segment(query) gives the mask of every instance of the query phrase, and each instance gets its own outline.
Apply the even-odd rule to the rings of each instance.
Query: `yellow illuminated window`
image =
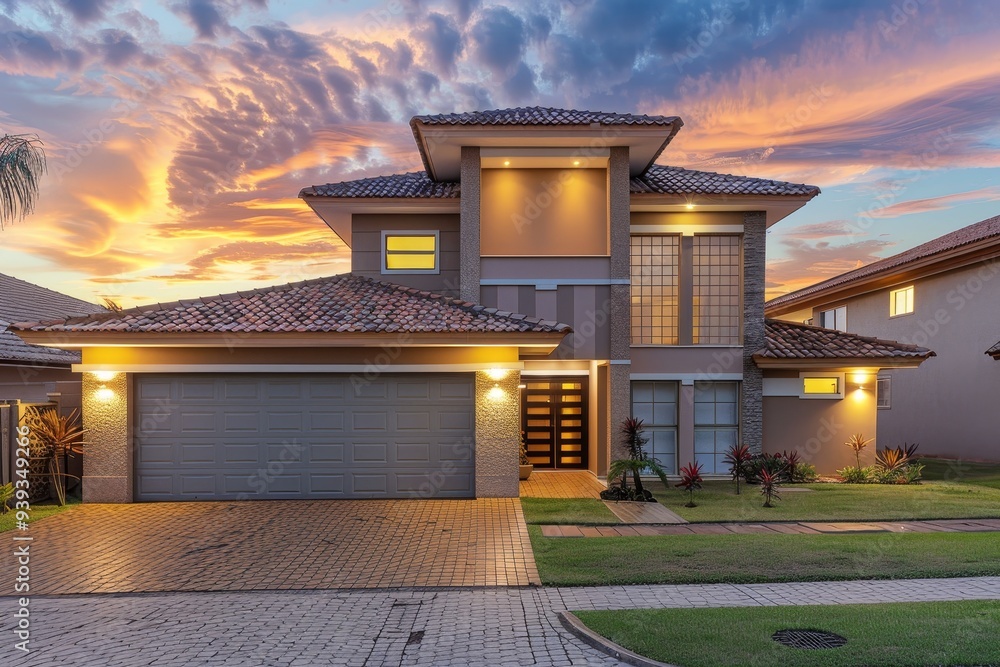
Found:
[[[384,270],[391,272],[423,272],[434,273],[438,272],[438,236],[436,232],[417,232],[415,233],[384,233]]]
[[[890,316],[894,316],[912,313],[914,309],[914,286],[909,286],[901,289],[890,291]]]
[[[839,394],[839,377],[807,377],[803,379],[803,394]]]

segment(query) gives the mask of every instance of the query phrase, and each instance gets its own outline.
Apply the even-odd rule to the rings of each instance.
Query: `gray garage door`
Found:
[[[474,497],[473,414],[473,380],[471,375],[384,375],[368,382],[349,375],[232,375],[144,375],[137,378],[135,393],[136,491],[137,500],[208,500],[231,499],[467,497]]]

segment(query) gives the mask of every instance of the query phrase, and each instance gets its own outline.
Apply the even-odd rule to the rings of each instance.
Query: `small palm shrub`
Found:
[[[85,431],[80,424],[80,416],[77,410],[68,415],[60,415],[56,410],[31,407],[28,416],[32,425],[32,434],[36,439],[39,450],[39,456],[47,461],[48,473],[55,492],[57,501],[60,506],[66,504],[66,478],[71,476],[63,472],[64,461],[69,453],[79,454],[83,452],[81,439]]]
[[[773,501],[780,500],[779,489],[780,480],[778,475],[766,469],[762,469],[760,476],[760,485],[761,493],[765,499],[763,506],[767,508],[774,507]]]
[[[915,453],[918,445],[907,445],[904,442],[904,446],[882,450],[876,453],[876,462],[874,468],[874,481],[885,484],[908,484],[918,482],[921,477],[923,466],[912,461],[912,457]]]
[[[701,490],[703,480],[701,474],[703,465],[699,463],[689,463],[688,465],[681,467],[680,472],[681,480],[675,486],[682,488],[689,493],[689,499],[684,507],[696,507],[694,500],[694,490]]]
[[[750,449],[746,444],[733,444],[728,449],[723,461],[730,466],[730,473],[736,485],[736,494],[740,495],[740,483],[746,474],[746,467],[752,459],[752,455]]]
[[[665,487],[669,488],[669,482],[665,471],[656,459],[647,455],[644,448],[649,439],[643,434],[643,420],[631,417],[623,421],[620,431],[628,451],[628,458],[614,460],[610,463],[608,474],[609,480],[620,479],[620,486],[607,488],[599,494],[603,500],[630,500],[656,502],[651,492],[643,487],[641,479],[642,474],[654,473],[658,476]],[[628,486],[629,476],[633,479],[634,489]]]

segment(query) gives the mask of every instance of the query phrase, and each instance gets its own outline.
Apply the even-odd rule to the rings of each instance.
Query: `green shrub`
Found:
[[[849,466],[837,471],[839,475],[843,478],[844,483],[853,484],[863,484],[872,483],[874,475],[874,469],[871,467],[863,467]]]
[[[818,476],[815,465],[806,463],[796,463],[790,472],[790,481],[793,483],[810,483],[818,480]]]

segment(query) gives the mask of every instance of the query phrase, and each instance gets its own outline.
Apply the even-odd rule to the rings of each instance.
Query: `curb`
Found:
[[[574,614],[568,611],[558,612],[558,616],[563,627],[585,643],[625,663],[638,667],[676,667],[673,665],[649,659],[625,648],[594,632],[585,626],[581,620]]]

